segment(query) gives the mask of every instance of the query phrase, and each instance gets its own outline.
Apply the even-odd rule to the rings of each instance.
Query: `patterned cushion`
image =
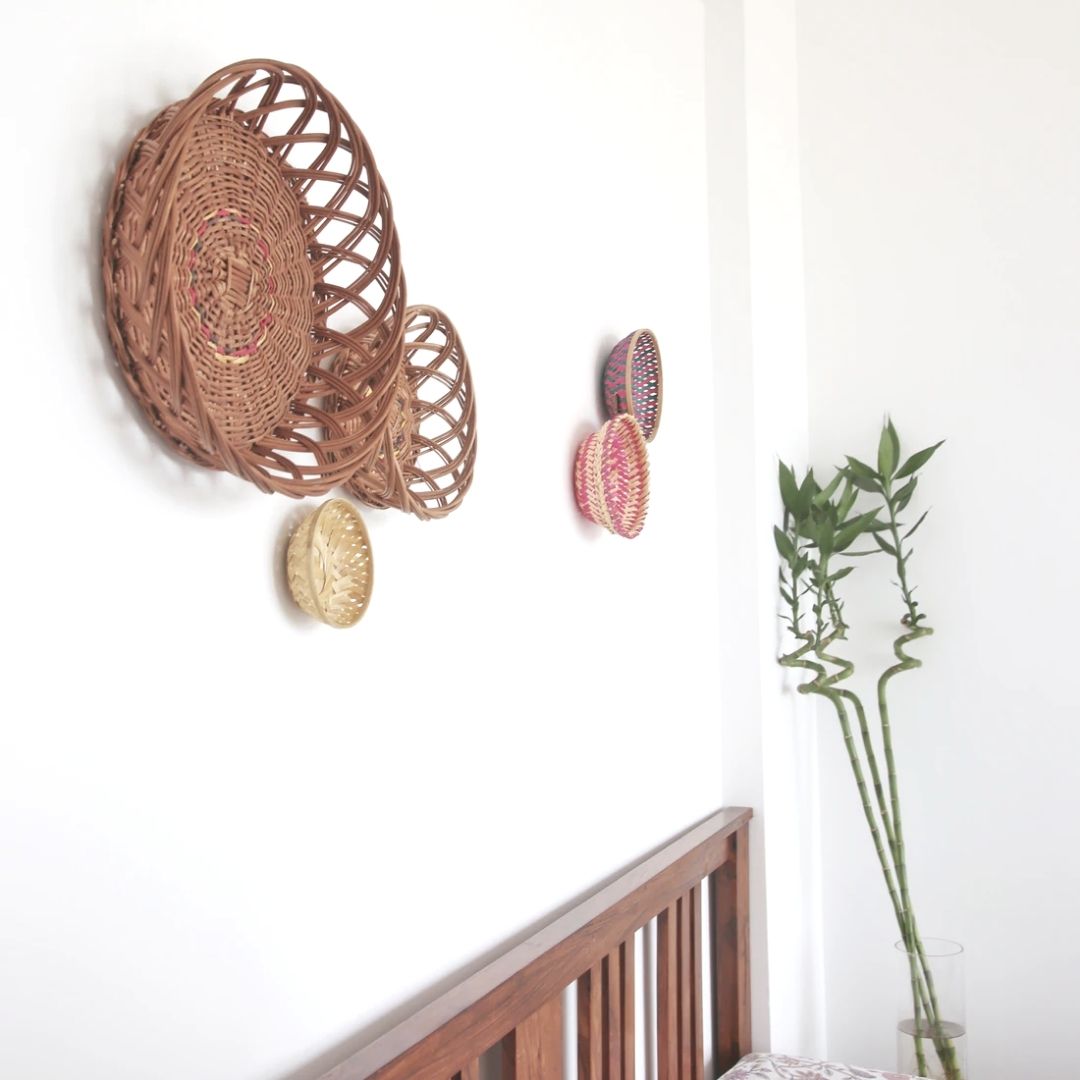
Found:
[[[782,1055],[751,1054],[742,1059],[735,1067],[724,1074],[724,1080],[913,1080],[913,1078],[899,1074]]]

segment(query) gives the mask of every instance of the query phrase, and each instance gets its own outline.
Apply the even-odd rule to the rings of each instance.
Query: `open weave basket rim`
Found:
[[[477,446],[475,393],[470,365],[458,330],[446,313],[433,305],[411,305],[406,309],[402,373],[408,383],[410,420],[406,425],[414,450],[417,443],[422,449],[402,459],[393,444],[393,425],[388,425],[383,437],[383,449],[377,461],[360,469],[346,488],[360,500],[375,507],[401,509],[425,520],[445,517],[459,507],[473,482]],[[435,402],[417,399],[416,386],[425,380],[440,383],[444,391]],[[443,459],[439,469],[423,468],[415,462],[422,451]],[[448,426],[435,437],[425,433],[425,421],[435,415]],[[409,361],[432,354],[435,367]],[[453,362],[454,379],[448,379],[444,365]],[[426,336],[408,337],[418,326]],[[460,416],[449,415],[455,407],[460,407]],[[452,454],[445,447],[457,447]]]

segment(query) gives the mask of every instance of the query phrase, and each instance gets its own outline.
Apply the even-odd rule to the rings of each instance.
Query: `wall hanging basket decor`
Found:
[[[167,107],[136,137],[117,172],[104,223],[103,269],[108,332],[126,383],[149,419],[179,452],[202,465],[231,471],[263,489],[295,496],[317,495],[352,479],[384,455],[388,428],[400,420],[403,388],[405,287],[389,194],[362,133],[336,99],[303,69],[266,60],[235,63],[211,76],[187,99]]]
[[[297,604],[307,613],[331,626],[342,628],[354,625],[367,610],[373,584],[373,563],[369,538],[362,517],[350,503],[342,499],[333,499],[324,503],[304,519],[290,540],[287,552],[287,574],[290,590]]]
[[[640,425],[631,415],[624,414],[606,422],[599,431],[590,435],[580,444],[575,461],[574,478],[575,495],[579,509],[586,518],[616,534],[628,538],[635,538],[643,528],[648,508],[649,492],[649,470],[646,444]]]
[[[408,307],[405,320],[404,358],[390,412],[390,419],[378,450],[370,465],[358,471],[347,486],[351,493],[371,506],[399,508],[424,519],[444,517],[457,507],[471,484],[476,453],[475,408],[468,362],[457,331],[445,314],[429,305]],[[351,354],[336,371],[351,383]]]
[[[605,403],[609,418],[628,413],[637,419],[646,442],[651,442],[659,427],[662,405],[662,371],[660,353],[655,336],[648,329],[641,329],[627,336],[613,348],[604,369],[603,384]]]

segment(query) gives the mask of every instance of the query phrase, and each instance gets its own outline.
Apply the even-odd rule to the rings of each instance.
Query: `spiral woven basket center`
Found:
[[[285,414],[304,377],[311,358],[310,330],[313,318],[313,281],[299,202],[269,155],[264,137],[239,124],[227,113],[207,112],[198,118],[185,145],[174,204],[173,301],[206,405],[230,445],[246,446],[263,435]]]
[[[314,318],[313,274],[307,252],[308,240],[299,202],[271,155],[267,138],[243,125],[226,107],[214,105],[179,124],[175,105],[164,111],[146,130],[122,186],[123,199],[113,228],[117,255],[114,277],[120,319],[126,340],[158,377],[163,405],[176,411],[173,388],[181,374],[183,384],[197,386],[197,397],[181,393],[178,412],[181,424],[192,432],[202,426],[191,405],[194,399],[207,412],[224,444],[240,449],[266,437],[287,413],[311,363],[311,329]],[[152,348],[152,328],[159,325],[159,348]],[[132,374],[139,382],[145,378],[132,361]],[[166,239],[164,249],[157,240],[159,230]]]

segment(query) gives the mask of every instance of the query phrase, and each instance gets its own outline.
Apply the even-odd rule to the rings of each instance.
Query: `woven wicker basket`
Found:
[[[334,498],[324,503],[304,519],[290,540],[287,553],[287,575],[292,595],[302,610],[331,626],[344,628],[355,624],[367,610],[373,584],[373,564],[369,538],[362,517],[348,501]]]
[[[647,448],[640,426],[632,416],[624,414],[606,422],[599,431],[590,435],[580,444],[575,461],[574,478],[575,497],[580,511],[587,519],[618,535],[628,538],[637,537],[644,525],[649,501],[649,472]]]
[[[190,97],[165,109],[135,139],[118,170],[104,221],[103,268],[108,332],[127,385],[152,423],[179,452],[202,465],[232,471],[263,489],[297,496],[318,494],[346,481],[377,454],[391,413],[401,368],[405,289],[389,196],[362,134],[336,99],[305,71],[266,59],[231,64],[206,80]],[[326,367],[349,352],[354,377],[347,382]],[[355,341],[367,339],[375,346],[355,351]]]
[[[654,335],[648,329],[641,329],[627,336],[613,348],[605,367],[603,381],[605,404],[610,418],[627,412],[638,421],[646,441],[651,442],[658,430],[662,407],[662,370],[659,348]]]
[[[424,519],[444,517],[458,507],[471,484],[476,454],[475,403],[467,357],[455,327],[444,313],[428,305],[407,308],[403,364],[380,448],[371,463],[357,472],[347,485],[350,492],[370,506],[399,508]],[[349,361],[334,369],[347,379],[353,378]]]

